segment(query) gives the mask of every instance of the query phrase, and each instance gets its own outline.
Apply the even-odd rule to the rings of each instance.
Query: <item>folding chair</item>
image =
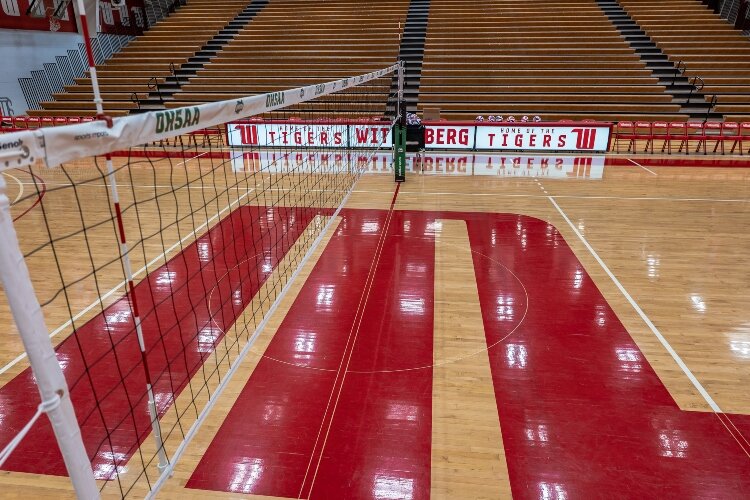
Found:
[[[725,155],[725,142],[730,141],[733,143],[732,150],[739,139],[740,128],[738,123],[734,122],[722,122],[724,123],[719,123],[720,127],[719,135],[716,137],[717,141],[713,149],[714,154],[721,143],[721,154]]]
[[[647,152],[650,144],[653,142],[653,124],[649,122],[644,122],[637,121],[635,124],[635,129],[634,133],[636,141],[646,139],[646,145],[643,152]],[[637,146],[638,145],[634,146],[634,152]]]
[[[652,124],[650,133],[651,137],[650,143],[647,141],[646,147],[644,151],[648,152],[649,146],[650,145],[652,155],[654,152],[654,146],[656,141],[658,140],[662,141],[662,145],[661,152],[663,153],[666,147],[667,143],[669,139],[669,123],[667,122],[657,121]]]
[[[616,152],[620,152],[619,144],[622,139],[628,141],[628,153],[635,147],[636,136],[635,134],[634,123],[631,121],[625,121],[616,123],[615,146]]]
[[[697,141],[698,143],[695,152],[698,153],[703,145],[704,154],[706,154],[707,144],[706,145],[707,135],[707,124],[700,122],[687,122],[687,133],[686,131],[687,138],[686,151],[689,151],[691,141]]]
[[[677,152],[681,152],[684,146],[685,150],[685,155],[689,153],[687,146],[687,128],[685,122],[669,122],[667,127],[665,143],[662,147],[662,153],[666,145],[669,155],[672,151],[672,140],[680,140],[680,145]]]
[[[18,130],[27,129],[28,127],[28,123],[27,118],[29,117],[23,116],[14,116],[11,120],[14,129]]]
[[[744,148],[744,144],[746,140],[750,141],[750,122],[744,122],[739,125],[739,128],[736,140],[730,152],[730,153],[734,153],[735,148],[739,143],[740,150],[740,154],[743,155],[745,150]]]

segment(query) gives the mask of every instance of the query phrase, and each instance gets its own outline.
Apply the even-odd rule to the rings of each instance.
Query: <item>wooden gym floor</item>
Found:
[[[541,157],[434,154],[409,164],[408,180],[397,189],[384,161],[374,162],[293,284],[161,491],[162,498],[547,498],[740,498],[750,495],[750,166],[740,158]],[[81,222],[70,189],[54,189],[69,182],[59,171],[9,172],[6,179],[16,227],[26,252],[47,237],[40,209],[44,208],[60,232]],[[239,336],[238,325],[254,325],[247,310],[268,311],[269,281],[288,276],[289,259],[310,247],[309,229],[329,220],[329,213],[300,214],[295,225],[283,228],[285,249],[270,261],[267,284],[232,282],[232,270],[247,263],[230,260],[211,276],[220,294],[237,292],[245,309],[214,323],[220,334]],[[0,477],[3,498],[71,497],[70,485],[49,453],[51,441],[43,429],[29,436]],[[0,304],[0,446],[9,440],[22,418],[23,395],[31,389],[21,345],[4,302]],[[123,271],[106,262],[114,240],[111,226],[89,231],[101,289],[85,278],[69,291],[74,315],[120,283]],[[54,339],[63,353],[69,315],[61,297],[53,297],[59,273],[49,252],[41,251],[27,260],[51,330],[62,325]],[[153,285],[174,286],[181,276],[161,272],[159,254],[210,219],[218,208],[164,230],[164,243],[151,239],[133,256],[135,270],[151,261]],[[131,192],[122,183],[124,205],[140,191],[168,190],[180,180],[134,165]],[[288,201],[304,204],[304,192],[295,197],[251,198],[245,214],[273,225],[279,211],[258,209]],[[73,241],[57,257],[69,279],[84,276],[88,258],[72,251],[82,241]],[[144,202],[140,219],[126,212],[126,233],[155,231],[157,207]],[[88,212],[110,213],[103,186],[81,187],[80,200]],[[188,371],[176,407],[190,407],[188,392],[203,403],[204,373]],[[79,336],[96,337],[101,306],[80,315]],[[177,193],[173,206],[158,206],[164,218],[189,205],[200,188]],[[137,497],[145,494],[146,483],[126,465],[119,471]],[[123,454],[130,462],[153,453],[150,438]],[[122,306],[122,289],[106,297],[107,313]],[[118,481],[101,480],[105,497],[120,495]],[[23,195],[37,184],[47,189],[42,203]],[[113,476],[105,457],[97,457],[99,477]],[[72,352],[64,358],[67,376],[79,367]],[[188,160],[184,178],[195,179],[201,168]],[[236,209],[219,230],[231,235]],[[174,414],[166,412],[161,424],[174,429]],[[81,163],[72,175],[85,175],[92,167]],[[225,176],[206,184],[231,184]],[[259,177],[259,187],[279,184]]]

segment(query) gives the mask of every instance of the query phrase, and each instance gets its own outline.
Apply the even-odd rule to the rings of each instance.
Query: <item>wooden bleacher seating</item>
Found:
[[[401,30],[405,22],[409,0],[388,0],[380,2],[360,2],[352,0],[331,0],[324,2],[313,0],[273,0],[216,57],[181,89],[166,106],[171,107],[228,99],[314,84],[373,71],[397,63]],[[384,112],[390,86],[385,85],[366,97],[370,103],[363,107],[372,109],[372,102],[383,105]],[[302,106],[308,112],[319,108],[322,112],[331,113],[326,97]],[[342,111],[349,115],[357,112],[356,105]]]
[[[440,106],[444,119],[473,120],[478,115],[540,115],[546,120],[571,119],[593,119],[615,121],[626,119],[685,119],[679,115],[680,106],[674,103],[635,52],[625,41],[594,0],[553,0],[541,2],[519,2],[512,0],[499,0],[491,3],[456,0],[432,0],[419,98],[419,108]]]
[[[673,62],[683,61],[687,67],[686,76],[698,76],[704,80],[705,86],[702,91],[706,95],[718,95],[718,100],[715,111],[725,115],[725,120],[736,121],[750,121],[750,40],[726,21],[721,18],[699,0],[619,0],[622,6]]]
[[[159,22],[155,26],[139,37],[97,69],[105,110],[111,116],[123,116],[138,106],[131,100],[133,92],[141,98],[147,97],[149,91],[148,84],[151,77],[158,77],[161,84],[170,73],[170,62],[178,67],[197,51],[245,7],[248,0],[223,0],[219,2],[211,0],[190,0],[190,2]],[[88,116],[96,114],[90,78],[76,79],[76,84],[65,87],[66,92],[53,95],[54,101],[42,103],[43,110],[29,110],[29,116]]]

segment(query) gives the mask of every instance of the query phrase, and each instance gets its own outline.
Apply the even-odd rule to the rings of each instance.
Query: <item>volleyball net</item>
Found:
[[[402,70],[396,65],[370,73],[316,85],[231,100],[71,125],[20,131],[0,136],[0,276],[8,301],[0,301],[0,323],[12,338],[0,364],[0,462],[3,470],[48,475],[70,475],[80,497],[102,492],[119,497],[152,495],[166,478],[227,381],[251,347],[277,303],[364,172],[390,163],[393,127],[398,109],[394,75]]]

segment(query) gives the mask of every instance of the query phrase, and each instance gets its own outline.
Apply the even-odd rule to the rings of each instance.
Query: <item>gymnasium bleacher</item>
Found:
[[[312,0],[301,1],[277,0],[270,3],[220,52],[214,60],[189,81],[167,106],[172,107],[228,99],[308,85],[372,71],[395,63],[398,58],[400,29],[403,25],[409,2],[404,0],[365,3],[342,0],[321,2]],[[388,94],[386,89],[378,97]],[[322,107],[326,101],[318,101]]]
[[[635,52],[625,41],[593,0],[560,0],[545,2],[518,2],[511,0],[495,1],[489,9],[482,3],[467,3],[460,0],[432,0],[431,5],[419,103],[421,108],[439,107],[445,119],[467,120],[483,114],[541,115],[548,119],[593,119],[613,121],[637,117],[641,119],[678,119],[679,105],[675,105]]]
[[[171,75],[170,62],[178,67],[197,51],[245,7],[247,0],[224,0],[217,2],[210,0],[190,0],[190,4],[179,9],[125,47],[97,70],[105,111],[112,116],[122,116],[139,107],[132,99],[134,92],[140,100],[147,98],[150,91],[149,82],[153,77],[161,84]],[[90,77],[77,80],[75,85],[66,87],[66,92],[54,95],[55,101],[42,103],[43,110],[29,110],[29,116],[88,116],[96,114]]]
[[[667,88],[669,84],[652,72],[637,50],[610,19],[604,2],[593,0],[553,0],[546,2],[431,0],[416,109],[439,109],[443,119],[472,120],[479,115],[540,115],[546,120],[655,121],[686,121],[691,117]],[[218,52],[157,107],[174,107],[239,97],[321,82],[373,70],[396,62],[410,1],[404,0],[364,3],[351,0],[271,0],[258,9],[258,15],[244,24]],[[675,64],[681,61],[687,66],[686,78],[702,77],[706,96],[718,95],[712,119],[745,120],[750,111],[750,41],[698,0],[621,0],[618,4]],[[248,0],[231,0],[217,4],[208,0],[192,0],[137,39],[98,69],[106,111],[114,117],[135,111],[153,90],[148,82],[162,84],[171,73],[170,63],[179,68],[249,5]],[[30,116],[84,116],[94,114],[90,79],[80,79]]]
[[[684,61],[687,76],[700,78],[705,82],[704,93],[717,96],[716,112],[724,114],[727,121],[746,121],[750,110],[750,40],[740,32],[701,2],[694,0],[618,0],[627,12],[674,62]]]

